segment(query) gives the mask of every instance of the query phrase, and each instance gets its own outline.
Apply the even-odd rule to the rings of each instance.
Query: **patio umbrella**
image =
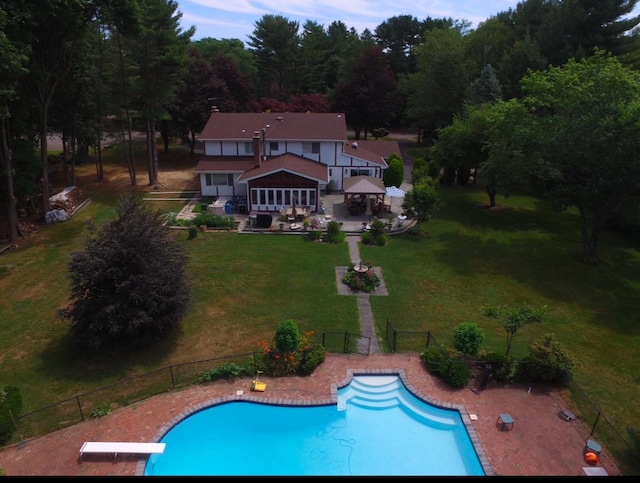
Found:
[[[405,191],[395,186],[391,186],[386,188],[386,195],[390,197],[403,198],[405,195]]]
[[[367,217],[371,217],[372,213],[371,200],[371,196],[370,198],[368,195],[366,204],[367,202],[366,212],[365,214]]]
[[[297,217],[296,201],[296,197],[294,195],[293,199],[292,208],[292,216],[294,220],[295,221]]]

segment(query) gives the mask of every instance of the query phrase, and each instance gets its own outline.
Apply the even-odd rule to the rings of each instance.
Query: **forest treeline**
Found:
[[[471,107],[526,98],[522,80],[529,74],[581,61],[605,52],[627,69],[636,72],[640,67],[640,17],[630,17],[638,0],[524,0],[512,8],[495,14],[473,29],[465,19],[441,18],[422,19],[400,12],[374,28],[360,33],[337,19],[326,27],[310,19],[301,24],[278,15],[265,15],[256,21],[250,40],[205,38],[194,42],[195,26],[185,30],[180,27],[181,14],[174,0],[0,0],[0,154],[2,178],[0,193],[6,215],[8,243],[17,244],[17,209],[28,199],[39,199],[43,215],[50,210],[47,136],[54,132],[62,135],[65,181],[74,185],[75,164],[94,152],[97,179],[102,180],[102,141],[106,134],[115,135],[127,146],[124,162],[128,168],[132,185],[139,183],[133,158],[132,130],[145,131],[149,141],[161,134],[166,150],[174,137],[189,141],[192,148],[212,110],[227,112],[345,112],[347,123],[359,140],[388,127],[414,129],[426,146],[436,145],[444,130],[469,118]],[[148,184],[158,187],[158,155],[156,142],[147,142]],[[434,151],[449,160],[453,154],[442,145]],[[476,165],[485,158],[477,151]],[[496,182],[489,189],[505,187]]]

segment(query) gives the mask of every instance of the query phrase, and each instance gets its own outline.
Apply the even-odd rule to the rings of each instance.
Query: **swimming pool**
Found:
[[[216,476],[390,476],[473,476],[486,475],[458,410],[435,407],[413,396],[407,389],[398,375],[355,375],[349,384],[339,389],[337,404],[317,406],[289,406],[265,404],[248,401],[231,401],[203,409],[176,423],[159,441],[166,443],[165,453],[150,456],[145,466],[144,476],[167,476],[171,475]]]

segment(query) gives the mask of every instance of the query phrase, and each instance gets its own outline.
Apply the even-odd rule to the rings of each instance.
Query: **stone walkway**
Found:
[[[381,280],[381,285],[378,290],[372,293],[357,293],[360,324],[360,330],[363,337],[360,341],[360,345],[359,349],[361,353],[381,353],[382,349],[378,338],[376,334],[373,314],[370,303],[370,297],[378,295],[389,295],[384,284],[380,267],[374,267]],[[349,249],[350,258],[352,263],[356,264],[362,261],[360,257],[359,246],[361,242],[361,236],[352,236],[346,236]],[[338,279],[338,286],[344,286],[341,281],[341,275]]]

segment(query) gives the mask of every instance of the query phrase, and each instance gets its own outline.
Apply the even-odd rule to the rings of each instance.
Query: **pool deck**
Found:
[[[312,375],[304,377],[260,378],[267,386],[265,393],[250,393],[251,378],[238,379],[193,386],[186,389],[156,396],[114,411],[105,417],[88,420],[32,440],[0,449],[0,468],[9,476],[138,476],[146,460],[134,455],[119,455],[116,463],[110,455],[92,455],[80,460],[79,451],[85,441],[153,442],[177,420],[197,408],[225,398],[236,399],[239,390],[249,397],[258,397],[279,403],[323,402],[331,399],[337,385],[341,385],[353,373],[374,371],[403,373],[412,390],[423,398],[439,401],[448,406],[463,406],[469,415],[478,416],[471,422],[493,475],[502,476],[578,476],[583,474],[582,468],[588,466],[583,459],[583,448],[591,430],[579,420],[567,422],[559,418],[558,413],[568,408],[559,393],[545,391],[535,386],[531,388],[513,385],[499,386],[491,383],[482,391],[469,387],[454,389],[428,374],[417,353],[363,355],[328,354],[325,361]],[[598,467],[604,467],[609,475],[621,475],[603,447]],[[514,421],[513,430],[501,431],[497,416],[504,413],[510,414]]]

